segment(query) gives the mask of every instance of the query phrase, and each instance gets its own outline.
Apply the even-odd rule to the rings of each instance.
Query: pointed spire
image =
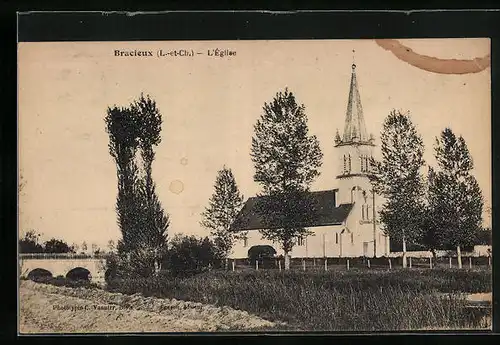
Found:
[[[338,128],[336,131],[335,140],[335,144],[337,144],[341,143],[342,140],[339,133],[339,132]]]
[[[350,88],[348,101],[343,139],[344,142],[351,142],[355,139],[362,142],[367,142],[369,138],[368,137],[364,120],[362,106],[356,78],[356,65],[354,62],[354,55],[353,57],[352,70]]]

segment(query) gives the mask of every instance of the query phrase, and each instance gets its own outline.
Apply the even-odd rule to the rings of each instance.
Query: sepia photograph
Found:
[[[20,334],[48,334],[220,332],[366,332],[450,330],[492,330],[492,254],[491,93],[490,38],[432,38],[426,39],[357,39],[77,42],[18,42],[18,330]]]

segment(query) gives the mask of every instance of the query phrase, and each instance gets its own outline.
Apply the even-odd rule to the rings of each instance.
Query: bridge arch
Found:
[[[86,268],[82,267],[76,267],[72,269],[66,274],[66,278],[72,280],[87,280],[87,281],[91,280],[92,276],[90,271]]]
[[[27,278],[31,280],[35,280],[39,278],[44,278],[53,277],[53,274],[49,270],[41,268],[35,268],[28,273]]]
[[[33,254],[20,254],[19,259],[19,271],[21,277],[27,277],[28,273],[38,268],[51,272],[52,277],[64,277],[74,279],[87,279],[97,284],[105,284],[105,273],[107,266],[106,257],[102,256],[86,256],[71,254],[58,254],[37,253]]]

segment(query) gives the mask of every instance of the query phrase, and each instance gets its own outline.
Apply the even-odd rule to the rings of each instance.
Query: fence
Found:
[[[376,269],[383,270],[399,268],[403,268],[403,261],[402,257],[386,257],[372,258],[360,257],[346,258],[330,257],[328,258],[291,258],[290,263],[290,269],[310,271],[313,270],[327,270]],[[250,260],[245,258],[238,259],[229,259],[227,269],[232,270],[255,270],[276,269],[280,270],[284,269],[284,258],[271,258],[261,259],[250,262]],[[433,269],[436,268],[458,268],[458,261],[457,257],[449,256],[450,257],[426,258],[407,257],[407,268]],[[469,257],[462,257],[462,268],[487,267],[492,265],[491,257]]]
[[[19,253],[19,259],[105,259],[108,254],[92,254],[94,255],[87,254],[65,253]]]

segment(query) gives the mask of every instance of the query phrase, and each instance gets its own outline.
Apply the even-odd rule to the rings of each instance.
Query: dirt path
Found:
[[[115,332],[126,333],[149,332],[203,332],[231,330],[255,330],[274,327],[276,324],[244,312],[225,307],[217,307],[198,303],[148,297],[148,299],[138,294],[130,296],[98,290],[74,289],[34,283],[30,281],[22,281],[20,285],[20,333],[92,333]]]

